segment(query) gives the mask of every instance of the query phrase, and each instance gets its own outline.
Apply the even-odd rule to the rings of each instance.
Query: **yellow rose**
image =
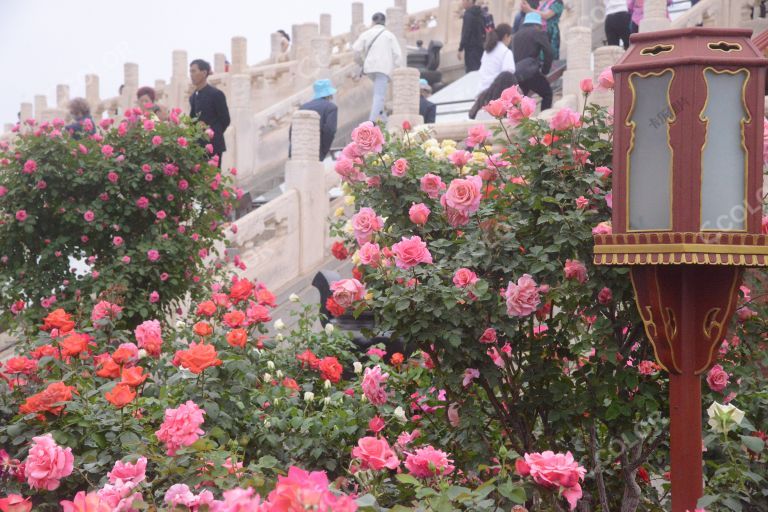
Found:
[[[354,252],[351,259],[354,265],[356,266],[360,264],[360,259],[359,250],[358,250]]]
[[[346,205],[349,206],[353,206],[355,203],[355,196],[351,195],[347,195],[344,199]]]
[[[476,163],[481,165],[485,163],[486,159],[486,154],[478,151],[474,151],[472,154],[472,160]]]
[[[338,207],[335,211],[334,213],[335,217],[340,217],[344,216],[345,211],[344,208],[345,207]]]

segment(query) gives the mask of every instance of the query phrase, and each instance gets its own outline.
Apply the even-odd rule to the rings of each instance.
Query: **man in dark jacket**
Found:
[[[546,31],[542,29],[541,15],[537,12],[528,12],[525,17],[523,24],[514,37],[513,53],[516,67],[516,75],[523,94],[527,94],[531,89],[542,97],[541,110],[551,109],[553,95],[551,87],[545,75],[550,71],[553,58],[553,50]],[[539,59],[543,54],[543,62]]]
[[[190,116],[203,122],[213,130],[214,134],[212,142],[214,155],[218,157],[218,165],[220,168],[222,155],[226,148],[224,137],[224,132],[231,122],[225,95],[222,91],[208,84],[207,79],[211,72],[210,64],[202,59],[196,59],[190,63],[190,78],[196,90],[190,97]]]
[[[315,81],[313,86],[314,90],[314,98],[310,101],[300,106],[300,110],[309,110],[317,112],[320,116],[320,137],[319,160],[324,161],[329,152],[337,130],[338,108],[332,101],[332,97],[337,91],[332,85],[331,81],[327,79],[321,79]]]
[[[480,6],[475,5],[475,0],[462,0],[462,5],[464,9],[461,37],[458,53],[459,61],[462,57],[462,52],[464,52],[465,68],[465,72],[477,71],[480,68],[485,38],[485,20],[483,12]]]
[[[427,97],[431,95],[432,91],[431,87],[426,79],[420,79],[420,96],[419,113],[423,118],[424,123],[428,124],[435,123],[436,117],[436,104],[428,100]]]

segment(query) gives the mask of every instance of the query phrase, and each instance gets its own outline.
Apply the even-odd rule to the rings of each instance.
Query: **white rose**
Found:
[[[324,384],[324,388],[326,389],[330,389],[332,385],[330,381],[331,380],[325,379]]]
[[[331,398],[329,397],[325,397],[323,400],[325,405],[329,405],[331,402]]]
[[[707,410],[709,418],[708,423],[715,432],[722,433],[726,433],[732,430],[737,426],[739,426],[744,418],[745,413],[731,404],[724,405],[714,401]]]
[[[274,324],[273,324],[275,329],[277,330],[281,330],[285,328],[285,324],[280,317],[279,319],[275,320]]]
[[[268,361],[267,363],[267,367],[271,370],[273,370],[275,369],[275,365],[273,361]]]
[[[330,336],[334,331],[335,329],[334,325],[330,323],[326,324],[324,329],[325,329],[326,334]]]
[[[295,293],[292,293],[289,297],[289,301],[292,302],[298,302],[300,301],[300,297]]]
[[[283,370],[278,370],[277,369],[276,376],[278,379],[282,379],[284,375],[285,374],[281,371]]]
[[[398,420],[403,422],[406,421],[406,417],[405,412],[401,406],[399,406],[394,410],[393,414]]]
[[[272,375],[268,373],[265,373],[263,376],[263,381],[268,383],[272,381]]]
[[[313,392],[307,391],[304,395],[304,399],[306,402],[310,402],[313,401],[315,396]]]
[[[361,374],[363,369],[362,364],[359,362],[355,361],[353,364],[354,372],[356,374]]]

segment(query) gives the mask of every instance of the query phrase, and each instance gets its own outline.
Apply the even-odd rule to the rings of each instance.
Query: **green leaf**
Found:
[[[397,476],[396,474],[396,479],[400,482],[405,484],[416,485],[420,485],[420,482],[414,477],[408,474],[398,474]]]
[[[756,437],[748,436],[740,436],[742,443],[751,451],[757,454],[761,453],[765,447],[765,442],[761,439]]]

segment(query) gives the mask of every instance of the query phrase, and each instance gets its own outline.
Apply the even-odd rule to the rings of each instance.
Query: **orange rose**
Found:
[[[404,357],[402,353],[397,352],[393,354],[392,355],[390,361],[392,365],[398,366],[403,363],[404,359]]]
[[[236,303],[240,302],[247,299],[251,294],[253,292],[254,286],[248,279],[240,279],[232,285],[229,296]]]
[[[248,336],[246,330],[241,328],[231,330],[227,333],[226,340],[231,346],[236,347],[242,348],[246,346]]]
[[[120,376],[120,367],[112,358],[109,354],[102,354],[100,360],[97,364],[99,368],[96,373],[97,376],[110,379],[116,378]]]
[[[195,314],[211,317],[216,313],[217,308],[215,303],[211,301],[206,301],[199,304]]]
[[[343,368],[336,357],[329,356],[323,358],[319,361],[318,368],[321,374],[321,377],[335,383],[339,382],[343,371]]]
[[[136,396],[136,392],[132,390],[129,385],[122,383],[118,383],[111,391],[107,391],[104,396],[111,404],[118,408],[121,408],[133,401]]]
[[[213,366],[220,366],[223,362],[217,358],[217,353],[213,345],[202,343],[199,344],[192,342],[189,349],[177,352],[181,366],[190,370],[192,373],[199,374],[207,368]]]
[[[193,328],[193,331],[200,336],[203,337],[210,335],[213,331],[211,325],[204,321],[200,321],[195,324]]]
[[[266,288],[262,288],[257,291],[255,295],[256,299],[259,304],[271,307],[276,307],[276,299],[274,295]]]
[[[73,386],[69,386],[61,382],[53,382],[46,389],[36,394],[31,396],[20,406],[19,410],[21,414],[38,413],[48,412],[54,415],[60,415],[65,406],[63,405],[56,405],[72,400],[72,391],[76,388]],[[38,419],[45,419],[44,414],[38,414]]]
[[[47,315],[44,320],[43,330],[48,331],[54,329],[58,329],[61,333],[65,333],[71,331],[75,325],[71,318],[71,315],[65,312],[64,309],[59,308]]]
[[[63,356],[76,357],[85,352],[90,352],[89,341],[89,337],[86,335],[77,333],[73,331],[65,338],[60,343]]]
[[[143,374],[143,368],[139,366],[129,368],[124,368],[122,371],[122,379],[121,384],[125,384],[132,387],[137,387],[144,383],[148,376],[148,374]]]

